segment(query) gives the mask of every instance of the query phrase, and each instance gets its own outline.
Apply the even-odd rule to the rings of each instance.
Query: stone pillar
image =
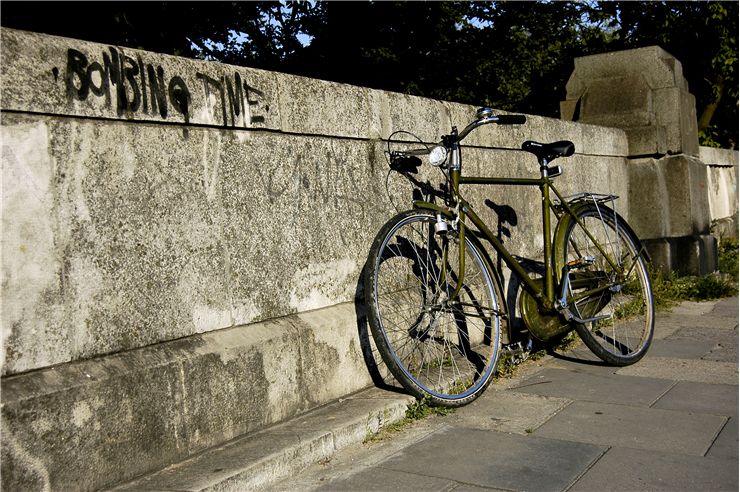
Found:
[[[717,254],[716,240],[709,235],[710,217],[705,164],[700,161],[695,100],[683,75],[681,63],[659,46],[575,58],[574,70],[567,84],[566,100],[561,102],[561,119],[620,128],[626,132],[629,140],[628,170],[630,195],[622,198],[629,201],[630,223],[643,241],[657,267],[687,274],[704,274],[715,270]]]

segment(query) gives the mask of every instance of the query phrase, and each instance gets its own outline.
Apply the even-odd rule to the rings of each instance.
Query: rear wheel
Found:
[[[637,238],[623,219],[607,206],[586,205],[579,208],[576,213],[584,227],[566,215],[565,233],[559,256],[565,263],[593,257],[593,264],[570,271],[570,297],[576,300],[570,304],[570,311],[579,318],[592,321],[575,324],[575,328],[580,337],[593,353],[607,363],[620,366],[628,365],[638,361],[646,354],[652,339],[654,326],[654,304],[648,271]],[[585,231],[591,232],[592,240]]]
[[[500,303],[496,286],[482,249],[473,238],[466,238],[465,270],[459,295],[451,299],[460,278],[459,263],[459,243],[457,233],[435,234],[435,214],[427,210],[414,210],[398,214],[380,230],[371,248],[365,280],[365,294],[369,324],[379,352],[392,374],[416,398],[427,398],[433,405],[458,406],[469,403],[482,393],[494,376],[500,345]]]

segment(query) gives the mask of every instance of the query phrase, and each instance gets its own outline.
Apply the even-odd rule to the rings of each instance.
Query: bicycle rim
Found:
[[[500,341],[500,325],[498,303],[490,272],[482,255],[470,240],[466,240],[466,261],[463,285],[457,298],[451,299],[459,278],[459,254],[457,234],[437,235],[434,230],[435,216],[425,210],[403,214],[387,226],[385,235],[382,230],[374,261],[371,297],[371,327],[380,352],[393,375],[416,397],[428,397],[436,404],[455,406],[472,400],[486,387],[495,371]]]

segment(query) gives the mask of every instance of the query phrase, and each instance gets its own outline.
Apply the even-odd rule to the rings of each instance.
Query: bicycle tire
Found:
[[[652,341],[655,316],[652,288],[644,257],[638,238],[621,216],[605,205],[586,204],[576,208],[575,213],[583,227],[569,215],[564,216],[563,225],[558,224],[559,239],[556,254],[556,266],[560,272],[567,262],[588,256],[595,257],[592,265],[571,271],[571,295],[583,293],[592,288],[618,282],[613,287],[575,302],[569,307],[572,313],[582,319],[604,316],[608,318],[582,323],[575,323],[575,330],[588,348],[598,357],[608,364],[619,366],[630,365],[640,360],[646,353]],[[589,230],[607,255],[601,253],[584,231],[584,227]],[[615,260],[616,269],[609,264],[607,256]]]
[[[435,212],[421,209],[402,212],[387,222],[378,233],[372,245],[365,273],[365,296],[369,325],[379,353],[392,374],[410,394],[438,406],[455,407],[470,403],[484,391],[494,376],[500,348],[502,312],[500,290],[483,249],[474,237],[466,237],[466,258],[463,285],[456,299],[445,298],[453,292],[459,278],[458,233],[435,234]]]

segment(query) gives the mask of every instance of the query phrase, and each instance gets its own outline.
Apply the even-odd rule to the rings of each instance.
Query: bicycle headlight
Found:
[[[446,162],[447,156],[447,149],[442,146],[435,146],[429,154],[429,160],[431,165],[438,167],[442,166]]]

